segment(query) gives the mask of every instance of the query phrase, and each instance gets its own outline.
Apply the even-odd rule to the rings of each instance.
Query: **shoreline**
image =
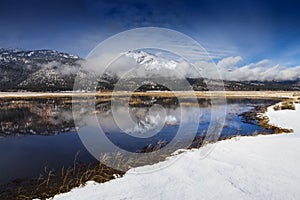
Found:
[[[246,123],[251,123],[251,121],[256,121],[258,125],[268,130],[270,130],[274,131],[274,134],[291,133],[295,132],[294,131],[293,129],[282,127],[270,123],[270,119],[267,113],[270,110],[268,109],[273,109],[274,106],[279,104],[277,102],[276,104],[260,106],[257,106],[250,110],[241,114],[245,119],[250,120]],[[281,101],[284,102],[286,101]]]
[[[295,111],[297,106],[298,104],[299,106],[299,98],[296,98],[292,100],[287,100],[262,108],[263,109],[258,109],[254,118],[258,123],[258,125],[263,127],[267,129],[273,130],[275,134],[288,133],[294,133],[294,129],[290,127],[286,127],[273,122],[272,123],[272,118],[274,118],[274,116],[270,116],[271,111],[272,112],[279,113],[279,111]]]

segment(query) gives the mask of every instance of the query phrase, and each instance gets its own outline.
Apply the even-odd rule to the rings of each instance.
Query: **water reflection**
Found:
[[[27,135],[28,134],[49,135],[74,130],[74,125],[71,107],[71,101],[66,99],[21,99],[16,99],[12,100],[0,100],[0,136],[18,135],[23,134]]]
[[[199,147],[207,142],[214,142],[217,140],[238,135],[251,135],[259,133],[271,133],[271,131],[266,130],[254,123],[250,124],[244,123],[242,118],[239,114],[246,111],[255,105],[264,104],[265,102],[249,100],[241,100],[232,101],[228,104],[222,104],[210,106],[209,100],[202,99],[203,104],[199,104],[199,99],[196,104],[190,98],[176,104],[169,104],[163,99],[159,100],[164,103],[156,104],[158,100],[152,99],[152,103],[140,107],[133,103],[139,100],[130,101],[128,106],[123,103],[127,101],[118,100],[113,106],[106,104],[105,109],[98,104],[95,109],[86,110],[79,115],[80,118],[79,135],[83,143],[91,154],[96,158],[113,168],[123,170],[127,170],[126,163],[133,159],[138,160],[147,160],[146,164],[151,164],[150,158],[156,161],[164,155],[168,155],[176,150],[191,147]],[[120,155],[124,161],[120,166],[115,166],[115,158]],[[226,120],[225,124],[219,124],[218,117],[226,115]],[[214,111],[216,117],[211,117]],[[92,102],[86,101],[87,104],[93,104]],[[220,134],[216,131],[223,130]],[[85,109],[90,107],[86,104]],[[111,160],[106,158],[111,156]],[[225,108],[228,112],[224,113]],[[82,103],[80,107],[82,110]]]

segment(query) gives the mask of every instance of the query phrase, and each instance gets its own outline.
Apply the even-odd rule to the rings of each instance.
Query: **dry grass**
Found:
[[[121,177],[124,173],[124,172],[110,168],[100,163],[88,164],[78,164],[75,159],[73,167],[69,168],[62,167],[61,171],[56,173],[46,168],[43,174],[41,174],[38,178],[27,180],[17,180],[13,183],[0,186],[6,189],[1,189],[0,199],[32,199],[37,198],[44,199],[52,197],[57,194],[67,192],[76,187],[83,185],[88,181],[93,180],[97,182],[102,183],[110,180],[115,178],[113,174],[117,174]]]
[[[278,110],[288,110],[286,109],[291,110],[295,110],[295,108],[296,110],[295,105],[293,101],[285,101],[280,104],[275,105],[273,108],[273,109],[277,111]]]
[[[269,124],[269,118],[265,116],[264,117],[260,117],[259,121],[258,119],[258,124],[263,127],[269,130],[273,130],[275,134],[286,133],[292,133],[293,131],[293,129],[288,129],[279,127]]]

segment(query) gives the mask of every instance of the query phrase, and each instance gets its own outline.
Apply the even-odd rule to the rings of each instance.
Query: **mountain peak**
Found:
[[[174,69],[175,69],[178,63],[177,61],[160,56],[154,55],[150,53],[143,51],[129,51],[125,53],[125,56],[133,59],[139,64],[145,67],[146,70],[160,70],[161,68]]]

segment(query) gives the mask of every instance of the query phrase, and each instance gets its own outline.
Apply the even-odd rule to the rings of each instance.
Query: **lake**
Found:
[[[84,146],[82,142],[82,136],[76,132],[75,124],[72,117],[72,107],[70,99],[25,99],[21,100],[1,100],[0,159],[1,159],[0,168],[0,182],[5,183],[17,179],[21,179],[37,177],[41,174],[46,174],[50,171],[59,171],[64,167],[72,166],[75,160],[80,163],[93,163],[97,161]],[[191,113],[200,113],[197,119],[197,130],[193,137],[198,137],[205,136],[207,130],[210,124],[211,116],[211,106],[204,99],[199,106],[187,105],[189,106],[180,106],[173,102],[168,106],[164,106],[163,113],[161,113],[161,107],[159,106],[149,111],[150,106],[142,104],[131,106],[130,111],[131,119],[137,123],[130,124],[130,120],[126,118],[117,123],[112,117],[113,111],[122,118],[124,110],[121,104],[112,111],[107,102],[103,102],[95,106],[99,112],[94,113],[97,117],[99,123],[108,140],[120,148],[129,152],[145,152],[149,146],[155,147],[159,143],[166,145],[172,141],[179,130],[188,132],[191,126]],[[257,125],[255,121],[250,122],[244,119],[240,114],[248,111],[257,106],[273,104],[275,102],[271,100],[262,100],[237,99],[228,101],[226,105],[217,105],[222,107],[226,107],[226,114],[225,123],[221,133],[218,139],[224,139],[239,135],[273,134],[273,132]],[[88,135],[89,129],[84,129],[84,125],[76,128],[83,130],[84,134]],[[184,140],[185,138],[179,136],[178,140]]]

